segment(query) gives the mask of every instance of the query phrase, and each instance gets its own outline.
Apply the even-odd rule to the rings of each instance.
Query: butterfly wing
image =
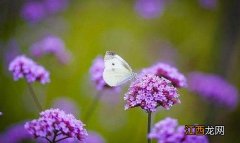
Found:
[[[111,52],[107,52],[104,58],[104,62],[105,66],[103,74],[103,78],[108,85],[111,86],[117,86],[122,84],[131,79],[132,79],[133,75],[134,75],[131,68],[130,67],[126,62],[125,60],[124,60],[119,56]]]

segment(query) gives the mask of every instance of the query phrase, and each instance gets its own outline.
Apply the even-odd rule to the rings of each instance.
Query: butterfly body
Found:
[[[105,66],[103,74],[103,78],[106,83],[110,86],[118,86],[132,79],[135,75],[132,70],[128,63],[119,56],[112,52],[107,51],[104,58],[104,66]]]

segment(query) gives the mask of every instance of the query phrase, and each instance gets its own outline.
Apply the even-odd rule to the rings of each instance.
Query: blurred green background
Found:
[[[53,104],[54,100],[63,97],[74,101],[79,111],[77,116],[81,119],[93,100],[97,92],[90,82],[89,69],[92,65],[92,61],[99,55],[104,55],[105,51],[109,50],[114,51],[125,59],[132,67],[136,72],[161,60],[167,60],[172,62],[180,71],[186,75],[192,71],[200,71],[218,74],[222,76],[238,88],[240,87],[240,76],[239,72],[240,68],[239,30],[240,26],[240,2],[237,0],[218,0],[215,8],[211,9],[207,9],[201,6],[197,0],[169,0],[165,6],[163,11],[158,17],[150,19],[146,19],[138,15],[134,8],[136,1],[130,0],[71,0],[66,10],[53,16],[51,16],[36,24],[28,24],[19,16],[19,12],[24,1],[16,0],[0,0],[0,52],[1,60],[0,83],[0,111],[4,113],[0,118],[0,132],[4,132],[10,125],[31,119],[38,118],[38,113],[26,87],[26,83],[22,80],[14,82],[3,57],[9,47],[6,46],[12,38],[18,43],[21,53],[29,55],[28,50],[31,44],[47,33],[55,34],[62,38],[72,55],[72,59],[70,63],[66,65],[59,64],[53,57],[47,56],[36,61],[50,71],[51,83],[44,85],[34,84],[34,88],[45,108],[50,108]],[[109,94],[102,98],[93,116],[86,126],[87,130],[92,130],[97,132],[103,136],[108,143],[137,143],[145,141],[146,135],[147,114],[142,110],[138,108],[125,111],[123,97],[127,90],[129,83],[124,87],[119,95],[112,95],[116,104],[111,104],[108,99]],[[178,119],[180,124],[206,124],[205,120],[208,112],[208,104],[204,102],[201,98],[189,92],[185,89],[180,89],[180,99],[182,103],[174,106],[169,111],[160,109],[154,116],[154,123],[168,116]],[[226,109],[219,109],[214,125],[225,125],[225,135],[213,137],[212,142],[220,143],[221,142],[239,142],[240,112],[239,106],[233,112]]]

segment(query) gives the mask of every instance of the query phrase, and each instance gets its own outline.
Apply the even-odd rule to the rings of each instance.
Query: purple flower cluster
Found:
[[[58,109],[50,109],[44,111],[40,113],[40,118],[31,121],[26,123],[24,127],[28,132],[36,138],[41,137],[39,138],[44,138],[48,140],[54,141],[56,142],[65,138],[75,138],[79,140],[80,141],[84,141],[88,135],[86,129],[83,127],[85,126],[81,121],[76,119],[72,114],[67,114],[63,111]]]
[[[8,128],[7,131],[0,135],[0,142],[3,143],[19,143],[24,141],[22,140],[28,140],[33,139],[24,128],[24,124],[20,123],[15,125],[14,125]]]
[[[47,54],[51,54],[55,55],[60,62],[64,64],[68,63],[70,59],[70,55],[68,51],[66,50],[64,42],[58,37],[53,35],[50,35],[43,38],[43,39],[33,44],[30,49],[31,50],[31,54],[37,57],[40,57]]]
[[[220,77],[216,75],[200,73],[201,72],[192,72],[194,73],[190,73],[188,78],[189,80],[189,89],[194,92],[195,92],[206,99],[218,105],[223,106],[230,107],[228,108],[233,109],[237,106],[238,92],[236,88]]]
[[[54,14],[61,11],[65,9],[68,4],[68,0],[44,0],[36,1],[32,0],[34,1],[29,1],[24,4],[21,11],[21,16],[27,21],[33,23],[39,22],[40,21],[47,17],[49,15]]]
[[[178,126],[178,123],[176,119],[173,119],[168,117],[161,121],[155,124],[150,133],[148,136],[148,137],[152,139],[156,139],[158,142],[159,143],[208,143],[208,140],[206,136],[188,135],[185,134],[185,131],[184,126]]]
[[[165,1],[163,0],[137,0],[135,5],[135,9],[139,15],[143,17],[144,18],[149,19],[158,17],[162,12],[164,8],[165,4]]]
[[[94,59],[93,63],[90,69],[90,72],[91,80],[94,84],[95,85],[97,90],[100,91],[107,89],[116,90],[114,91],[119,91],[119,87],[111,87],[107,84],[106,83],[103,78],[104,64],[104,59],[100,56],[99,56],[95,59]]]
[[[161,63],[157,63],[157,64],[152,66],[148,68],[143,69],[142,72],[142,73],[146,74],[150,73],[160,77],[164,77],[171,81],[174,86],[178,88],[185,87],[187,86],[187,84],[185,76],[181,73],[174,67],[171,66],[167,64]]]
[[[136,81],[132,82],[128,91],[125,95],[124,100],[127,102],[125,106],[125,109],[127,109],[140,106],[140,107],[148,112],[154,112],[158,106],[162,106],[163,108],[170,109],[171,106],[177,103],[180,103],[179,96],[177,92],[177,89],[173,86],[172,85],[170,81],[162,77],[159,77],[155,75],[151,74],[147,74],[145,75],[141,75],[137,77]]]
[[[9,67],[9,71],[12,72],[14,80],[17,80],[21,78],[25,78],[27,81],[27,82],[31,83],[37,81],[41,82],[43,84],[47,83],[50,81],[49,76],[49,72],[45,70],[45,68],[39,65],[32,60],[23,55],[17,57],[10,63]]]

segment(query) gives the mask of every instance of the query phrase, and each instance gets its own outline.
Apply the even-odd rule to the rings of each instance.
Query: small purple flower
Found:
[[[1,113],[0,111],[0,116],[3,115],[2,111]]]
[[[76,119],[72,114],[67,114],[63,111],[58,109],[49,109],[40,113],[40,118],[27,122],[24,127],[28,132],[28,133],[32,135],[36,138],[44,138],[53,142],[57,142],[64,139],[70,138],[74,138],[79,140],[80,141],[85,141],[85,140],[88,135],[86,129],[83,127],[85,126],[81,121]]]
[[[30,50],[33,56],[40,57],[47,54],[52,54],[56,56],[61,63],[68,63],[70,59],[70,55],[66,49],[65,46],[64,42],[58,37],[53,35],[50,35],[43,38],[43,39],[35,43],[31,46]]]
[[[135,6],[135,10],[136,10],[138,14],[144,18],[149,19],[158,17],[163,11],[164,10],[165,2],[164,0],[136,0]]]
[[[8,128],[4,133],[0,135],[0,142],[3,143],[19,143],[24,141],[25,140],[29,140],[33,139],[24,128],[24,124],[23,123],[19,123],[19,124],[14,125]]]
[[[146,74],[150,73],[160,77],[164,77],[171,81],[174,86],[178,88],[186,87],[187,85],[186,79],[184,75],[177,70],[176,68],[171,66],[167,64],[161,63],[157,63],[157,64],[152,66],[148,68],[143,69],[142,72],[142,73]]]
[[[185,131],[184,126],[178,126],[178,121],[175,119],[167,117],[163,120],[162,120],[155,124],[150,133],[148,136],[148,137],[152,139],[156,139],[158,142],[159,143],[208,143],[208,140],[206,136],[188,135],[185,134]]]
[[[47,83],[50,81],[49,77],[49,73],[41,66],[37,64],[32,60],[23,55],[17,57],[10,63],[9,67],[9,71],[12,72],[14,80],[19,80],[20,78],[24,78],[30,83],[37,81],[41,82],[43,84]]]
[[[177,103],[180,103],[179,96],[177,92],[177,89],[173,86],[172,85],[170,81],[162,77],[159,77],[152,74],[148,74],[144,75],[141,75],[137,77],[136,81],[132,82],[128,91],[125,95],[124,100],[127,102],[125,106],[125,109],[127,109],[140,106],[140,107],[148,112],[154,112],[158,106],[161,106],[166,109],[170,109],[171,106]]]
[[[46,8],[48,12],[48,13],[53,14],[54,14],[65,9],[67,7],[69,0],[44,0],[43,3],[44,3]]]
[[[237,89],[232,85],[223,79],[219,76],[211,74],[207,74],[198,72],[194,72],[190,73],[188,78],[189,80],[189,89],[194,92],[198,94],[208,100],[216,104],[217,105],[229,107],[230,109],[234,109],[237,105],[238,93]]]
[[[111,87],[107,84],[106,83],[103,78],[104,64],[104,59],[100,56],[99,56],[95,59],[94,60],[92,66],[90,68],[90,72],[91,80],[96,87],[96,88],[98,91],[102,91],[106,89],[110,89],[112,90],[119,91],[119,87]]]
[[[217,0],[198,0],[200,5],[204,8],[208,9],[212,9],[216,8],[217,2]]]
[[[30,2],[25,3],[21,11],[21,14],[23,18],[27,21],[31,23],[35,23],[40,21],[45,18],[46,14],[47,16],[46,10],[44,6],[41,2],[34,1],[30,1]]]

